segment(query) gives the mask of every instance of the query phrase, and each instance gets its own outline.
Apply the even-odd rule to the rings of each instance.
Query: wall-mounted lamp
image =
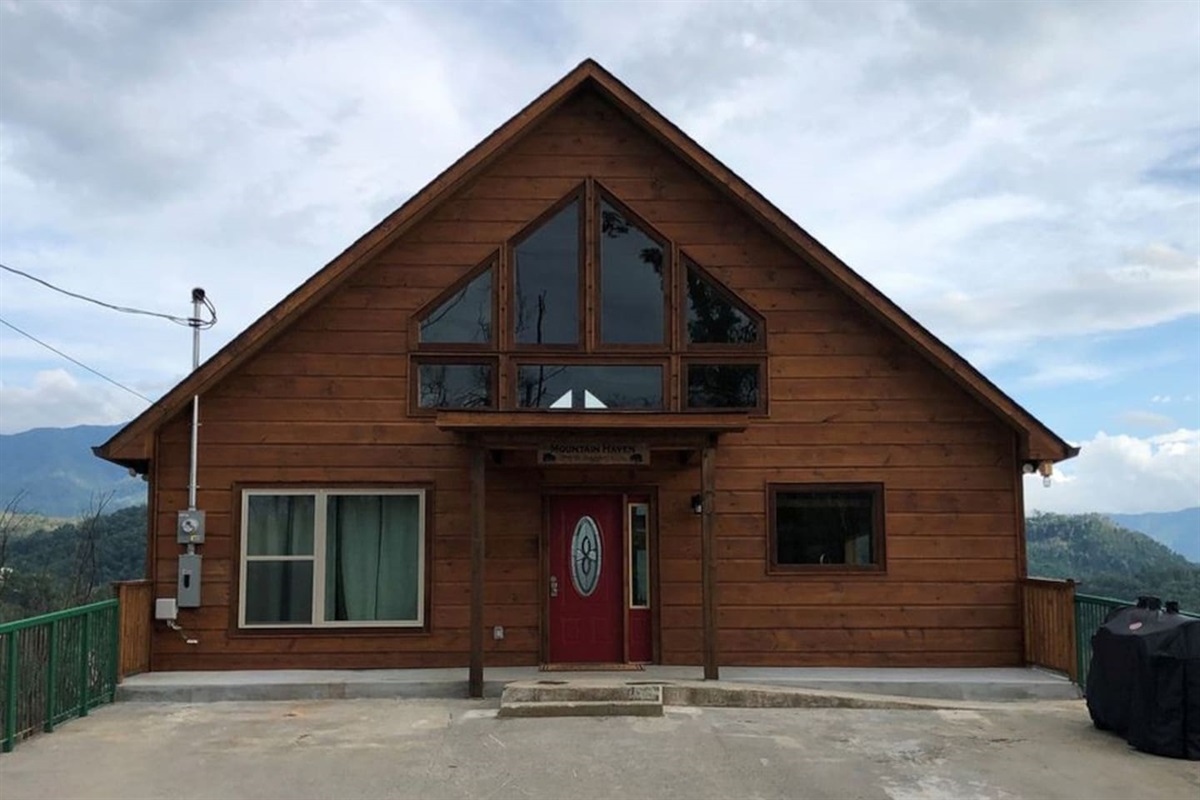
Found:
[[[700,516],[703,512],[703,494],[694,494],[691,498],[691,505],[693,513]]]
[[[1047,460],[1045,461],[1041,461],[1038,466],[1038,473],[1043,477],[1043,486],[1048,488],[1052,485],[1053,463]]]

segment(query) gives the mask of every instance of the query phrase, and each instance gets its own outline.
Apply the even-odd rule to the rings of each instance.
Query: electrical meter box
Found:
[[[178,511],[177,530],[177,543],[182,544],[202,544],[205,539],[205,512],[201,510],[191,509]]]
[[[179,558],[179,569],[177,591],[178,608],[195,608],[201,606],[201,572],[202,556],[195,554],[181,554]]]

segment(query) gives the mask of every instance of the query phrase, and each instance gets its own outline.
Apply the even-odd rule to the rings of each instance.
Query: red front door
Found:
[[[550,585],[549,590],[549,661],[553,663],[611,663],[624,661],[623,630],[623,499],[621,495],[555,496],[550,499],[549,530]]]

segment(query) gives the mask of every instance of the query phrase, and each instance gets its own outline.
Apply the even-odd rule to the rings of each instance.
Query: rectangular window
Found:
[[[422,363],[417,366],[418,374],[418,406],[423,409],[452,409],[491,408],[495,406],[493,368],[492,363]]]
[[[661,365],[598,365],[526,364],[519,367],[517,377],[517,395],[519,407],[558,410],[660,410],[664,408],[663,383],[663,369]]]
[[[647,503],[631,503],[628,507],[630,539],[630,563],[629,567],[630,581],[630,608],[648,608],[650,596],[649,591],[650,578],[649,569],[649,508]]]
[[[267,627],[375,626],[416,627],[424,626],[425,534],[425,498],[423,490],[270,490],[246,490],[242,500],[242,555],[240,624],[242,628]]]
[[[723,364],[703,363],[687,363],[686,368],[686,408],[691,409],[751,409],[760,407],[762,398],[760,392],[761,369],[758,363]]]
[[[806,485],[770,485],[769,490],[769,509],[771,566],[779,570],[836,568],[849,569],[880,569],[883,564],[883,489],[879,484],[810,484]]]

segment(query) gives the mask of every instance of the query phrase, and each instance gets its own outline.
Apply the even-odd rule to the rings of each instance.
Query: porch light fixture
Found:
[[[1047,460],[1039,462],[1038,471],[1043,479],[1043,486],[1049,488],[1052,484],[1053,462]]]
[[[703,494],[694,494],[691,498],[691,505],[693,513],[700,516],[703,512]]]

